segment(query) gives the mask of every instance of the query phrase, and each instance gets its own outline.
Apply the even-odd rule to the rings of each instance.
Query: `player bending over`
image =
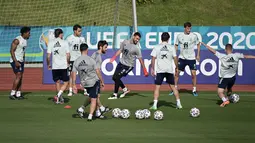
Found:
[[[140,49],[138,45],[139,40],[140,42],[141,35],[139,32],[135,32],[131,40],[125,40],[121,43],[120,48],[111,59],[110,62],[113,62],[116,58],[118,56],[122,53],[122,58],[121,56],[120,61],[117,66],[114,73],[112,78],[115,83],[114,90],[114,92],[112,96],[107,99],[117,99],[118,97],[118,92],[120,86],[124,92],[120,95],[120,98],[126,97],[124,96],[131,91],[125,86],[121,80],[121,78],[126,76],[134,67],[134,62],[136,58],[138,58],[140,63],[141,63],[145,77],[146,76],[147,78],[148,74],[147,69],[146,69],[142,58],[142,54]]]
[[[200,59],[200,44],[198,38],[198,36],[192,32],[191,31],[191,26],[192,26],[190,22],[186,22],[185,24],[184,22],[184,33],[182,33],[178,35],[176,40],[175,45],[176,50],[178,50],[178,45],[180,45],[180,51],[178,63],[178,68],[175,75],[175,85],[178,90],[177,86],[179,78],[180,72],[185,70],[185,67],[188,66],[191,71],[193,87],[192,94],[193,92],[193,96],[198,96],[196,88],[197,79],[196,78],[196,60],[199,61]],[[194,47],[197,46],[197,56],[195,56],[195,54]],[[172,93],[171,91],[169,95],[173,95],[173,91]]]
[[[55,38],[57,38],[49,42],[48,48],[47,51],[48,55],[47,56],[47,60],[48,70],[52,70],[52,74],[53,80],[54,81],[56,85],[57,95],[56,100],[56,104],[60,104],[64,103],[64,99],[62,96],[63,91],[67,88],[68,84],[69,78],[67,70],[70,60],[70,56],[68,43],[64,40],[63,39],[63,33],[62,29],[56,29],[54,32]],[[50,64],[50,60],[52,54],[52,67]],[[65,83],[61,86],[60,80],[61,82],[61,80]]]
[[[70,60],[70,64],[68,70],[69,70],[69,74],[71,75],[72,70],[74,61],[81,55],[80,48],[79,50],[80,44],[85,43],[85,41],[84,37],[81,36],[82,31],[82,27],[79,25],[77,24],[73,26],[73,34],[67,37],[67,39],[66,39],[69,45],[70,55],[71,56]],[[72,84],[73,80],[72,79],[72,75],[71,77],[70,75],[69,86],[69,91],[68,96],[72,96],[73,95]],[[85,88],[84,91],[84,95],[88,94],[87,93]]]
[[[157,110],[157,106],[159,95],[159,90],[164,78],[166,78],[166,81],[169,85],[173,91],[177,101],[176,106],[177,109],[181,109],[182,107],[180,100],[179,93],[177,89],[175,88],[174,83],[174,79],[173,58],[174,60],[175,65],[177,68],[177,64],[178,60],[176,55],[176,51],[174,47],[169,44],[168,43],[170,37],[169,33],[165,32],[161,35],[161,37],[162,43],[155,46],[151,53],[152,58],[151,65],[151,74],[154,78],[155,76],[155,82],[154,99],[154,103],[152,107],[149,109],[156,110]],[[155,73],[155,65],[156,67],[156,76]],[[154,60],[158,59],[157,60],[157,61]]]
[[[236,74],[238,67],[238,63],[240,59],[245,58],[250,58],[254,59],[255,57],[255,56],[249,55],[244,55],[241,53],[233,53],[233,49],[231,44],[226,44],[225,46],[225,50],[226,54],[220,53],[209,46],[201,42],[206,48],[218,57],[221,62],[220,69],[220,73],[218,87],[218,95],[223,102],[223,103],[219,106],[224,107],[230,103],[228,97],[224,95],[224,90],[227,89],[227,94],[229,97],[232,93],[232,88],[235,82],[236,78]]]
[[[25,50],[27,46],[27,39],[29,39],[30,35],[30,27],[22,27],[20,31],[21,35],[15,38],[12,43],[11,46],[10,52],[11,56],[10,61],[11,66],[15,75],[15,80],[14,78],[12,89],[9,98],[13,100],[18,99],[24,99],[24,98],[21,94],[22,81],[23,77],[24,68],[25,54]]]
[[[97,66],[95,60],[87,55],[88,53],[88,45],[84,43],[80,45],[81,56],[75,60],[73,68],[73,72],[72,75],[73,79],[76,79],[76,73],[78,70],[78,74],[80,78],[82,86],[87,89],[88,94],[88,98],[89,99],[85,100],[84,105],[77,109],[79,116],[83,118],[83,112],[86,105],[87,107],[88,100],[90,103],[90,112],[88,117],[88,121],[92,121],[93,114],[96,108],[97,101],[98,95],[99,90],[100,92],[100,84],[103,88],[104,84],[102,77],[100,73],[100,68],[97,68]],[[73,82],[73,89],[76,90],[77,90],[75,82]]]

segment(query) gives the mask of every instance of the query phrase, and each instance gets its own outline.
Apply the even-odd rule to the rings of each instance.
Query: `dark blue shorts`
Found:
[[[156,86],[157,85],[161,85],[164,79],[165,77],[166,79],[166,83],[171,84],[169,85],[174,85],[174,75],[170,73],[157,73],[155,81]]]
[[[97,81],[94,85],[93,87],[85,87],[85,89],[87,90],[87,94],[88,93],[90,98],[97,98],[100,91],[100,81]]]
[[[61,80],[65,82],[68,82],[69,81],[69,77],[68,74],[67,69],[53,69],[52,72],[53,81],[56,82],[59,80]]]
[[[119,62],[116,68],[113,76],[115,77],[118,76],[122,77],[127,75],[131,70],[132,72],[133,67],[131,67],[124,65],[120,63]]]
[[[178,63],[178,70],[183,71],[184,71],[185,67],[188,66],[189,66],[190,70],[196,70],[196,60],[188,60],[179,58]]]
[[[15,63],[16,62],[12,62],[10,63],[14,73],[22,72],[23,74],[24,70],[24,62],[21,62],[17,61],[22,65],[18,68],[16,68]]]
[[[235,76],[231,78],[219,78],[218,88],[227,89],[225,88],[230,89],[231,89],[235,83],[236,77]]]

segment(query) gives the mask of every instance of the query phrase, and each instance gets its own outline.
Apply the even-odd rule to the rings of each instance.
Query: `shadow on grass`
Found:
[[[162,106],[171,107],[172,108],[176,108],[176,104],[172,102],[168,102],[163,100],[159,100],[157,105],[158,107],[158,108]],[[153,104],[153,102],[150,102],[149,105],[152,106]]]

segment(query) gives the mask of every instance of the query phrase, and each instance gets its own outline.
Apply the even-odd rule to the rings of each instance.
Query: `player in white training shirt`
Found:
[[[14,73],[16,77],[15,77],[12,88],[9,98],[13,100],[18,99],[23,99],[23,97],[21,94],[22,79],[24,70],[25,54],[25,50],[27,46],[27,39],[29,39],[30,35],[30,27],[22,27],[20,31],[21,35],[15,38],[12,43],[11,45],[10,54],[11,54],[10,63],[12,67]]]
[[[205,47],[218,57],[221,63],[220,68],[220,73],[218,87],[218,95],[221,99],[224,102],[219,106],[224,107],[230,103],[227,96],[224,95],[224,90],[227,89],[227,94],[228,96],[232,94],[232,88],[234,84],[236,79],[236,75],[238,67],[239,60],[243,58],[250,58],[255,59],[255,56],[249,55],[244,55],[241,53],[233,53],[233,49],[231,44],[226,44],[225,49],[226,54],[220,53],[209,46],[203,43],[201,44],[205,46]]]
[[[178,60],[176,54],[176,49],[168,43],[170,36],[168,32],[164,32],[163,34],[162,32],[161,39],[162,43],[158,45],[155,46],[151,53],[152,58],[151,63],[151,75],[156,78],[155,79],[154,101],[154,103],[152,107],[149,109],[157,110],[157,106],[159,94],[160,87],[165,77],[166,79],[166,81],[169,85],[173,91],[176,98],[177,103],[176,105],[177,109],[181,109],[182,107],[179,96],[179,93],[177,89],[175,88],[174,83],[174,76],[173,59],[176,67],[177,67],[177,62]],[[156,65],[156,69],[155,68]]]
[[[66,39],[69,45],[70,55],[71,56],[70,61],[69,70],[68,68],[70,76],[71,74],[73,68],[73,64],[76,59],[80,56],[81,56],[80,47],[79,49],[80,45],[80,44],[85,43],[85,41],[84,37],[81,36],[82,31],[82,27],[79,25],[77,24],[73,26],[73,34],[67,37]],[[72,77],[71,75],[69,81],[69,92],[68,96],[72,96],[73,92],[72,87],[73,82]],[[85,88],[84,91],[85,89],[84,93],[87,93]],[[75,93],[78,91],[74,91]],[[76,80],[75,78],[74,80]]]
[[[53,79],[56,84],[57,93],[57,97],[55,97],[56,101],[57,104],[65,102],[64,101],[62,95],[63,91],[65,90],[68,85],[69,78],[67,70],[70,60],[70,56],[68,43],[64,40],[63,39],[63,33],[62,29],[56,29],[54,32],[56,39],[50,42],[49,43],[47,51],[47,61],[48,69],[53,71],[52,72]],[[50,60],[52,54],[52,65],[50,65]],[[60,82],[61,80],[65,83],[61,86]]]
[[[184,33],[179,34],[176,39],[175,46],[175,47],[177,51],[179,44],[180,46],[180,53],[178,61],[178,68],[175,75],[175,83],[176,89],[178,84],[179,76],[180,72],[184,70],[186,66],[190,66],[189,67],[191,71],[193,87],[193,92],[192,90],[193,96],[198,96],[196,88],[197,79],[196,78],[196,60],[199,61],[200,59],[200,44],[198,38],[198,36],[194,33],[191,32],[191,26],[192,26],[190,22],[186,22],[185,24],[184,22]],[[197,45],[197,56],[195,56],[194,46],[195,48]],[[168,95],[172,95],[174,93],[172,92]]]

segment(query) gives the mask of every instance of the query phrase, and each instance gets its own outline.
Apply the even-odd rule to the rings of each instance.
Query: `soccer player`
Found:
[[[156,110],[157,110],[157,106],[159,95],[159,90],[164,78],[166,78],[166,81],[169,85],[173,91],[176,98],[177,103],[176,106],[177,109],[181,109],[182,107],[179,96],[179,93],[177,89],[175,88],[174,83],[174,76],[173,59],[176,67],[177,67],[178,61],[176,54],[176,49],[168,43],[170,36],[168,32],[164,32],[163,34],[162,32],[161,39],[162,43],[160,44],[155,46],[151,53],[152,58],[151,65],[151,75],[156,78],[155,79],[154,101],[154,103],[152,107],[149,109]],[[155,65],[156,66],[156,73],[155,71]],[[157,60],[157,61],[154,60],[158,59]]]
[[[144,74],[147,78],[148,74],[147,69],[146,69],[142,58],[142,54],[140,49],[138,46],[138,42],[140,41],[141,35],[139,32],[135,32],[133,36],[130,40],[125,40],[121,43],[120,48],[111,59],[110,62],[113,62],[116,58],[118,56],[122,53],[122,58],[121,56],[120,61],[117,66],[115,70],[114,74],[112,78],[115,83],[114,92],[112,96],[107,99],[117,99],[118,97],[118,91],[120,86],[124,92],[120,95],[120,98],[126,97],[124,96],[131,91],[125,86],[121,80],[121,78],[125,76],[132,70],[134,66],[134,62],[136,58],[138,58],[140,63],[141,63],[143,70]]]
[[[63,91],[67,88],[68,84],[69,78],[67,70],[70,60],[70,55],[68,43],[64,40],[63,39],[63,33],[62,29],[55,29],[54,34],[56,39],[53,40],[49,42],[49,43],[47,51],[47,62],[48,70],[52,70],[52,75],[54,83],[55,81],[57,93],[56,104],[60,104],[64,103],[64,100],[62,96]],[[52,63],[50,66],[50,60],[52,54]],[[65,83],[61,86],[60,82],[61,80]]]
[[[220,73],[218,87],[218,95],[223,102],[223,103],[219,106],[224,107],[230,103],[227,96],[224,95],[224,91],[227,87],[227,94],[229,97],[232,93],[232,88],[235,82],[236,78],[236,74],[238,67],[238,63],[240,59],[244,58],[251,59],[255,59],[255,56],[249,55],[244,55],[241,53],[233,53],[233,49],[231,44],[226,44],[225,46],[225,50],[226,54],[221,53],[215,50],[211,47],[201,42],[206,48],[216,56],[218,57],[221,62],[220,69]]]
[[[10,52],[11,56],[10,61],[11,66],[16,77],[15,77],[12,88],[9,98],[13,100],[18,99],[24,99],[24,98],[21,94],[22,81],[23,77],[24,68],[25,56],[25,50],[27,46],[27,39],[29,39],[30,35],[30,27],[22,27],[20,31],[21,35],[15,38],[12,43],[11,46]]]
[[[100,40],[97,45],[98,49],[97,51],[93,53],[91,57],[96,61],[96,69],[100,69],[100,71],[101,71],[102,58],[101,55],[106,53],[108,44],[105,40]],[[100,117],[100,116],[103,112],[107,112],[110,111],[110,108],[106,107],[103,106],[100,100],[100,88],[99,88],[97,100],[97,104],[96,117]],[[99,71],[100,77],[102,77],[101,74],[101,72],[100,73]]]
[[[74,61],[81,55],[80,48],[79,50],[80,44],[85,43],[85,41],[84,37],[81,36],[82,31],[82,27],[79,25],[77,24],[73,26],[73,34],[67,37],[67,39],[66,39],[69,45],[70,55],[71,56],[70,61],[69,69],[67,70],[69,70],[69,74],[71,75],[72,70]],[[69,91],[68,96],[72,96],[73,95],[72,84],[73,81],[71,76],[70,76],[69,85]],[[84,93],[85,95],[87,94],[86,89],[84,89]]]
[[[82,86],[87,90],[89,98],[89,100],[85,100],[84,105],[77,109],[79,116],[83,118],[83,112],[86,105],[87,107],[87,102],[90,101],[90,112],[88,117],[88,121],[92,121],[93,114],[96,108],[98,93],[100,89],[100,84],[103,88],[104,84],[104,82],[100,73],[100,68],[98,68],[96,63],[95,60],[87,55],[88,53],[88,45],[84,43],[80,45],[81,56],[75,60],[72,72],[73,70],[72,76],[75,82],[76,77],[76,73],[78,70],[78,74],[80,78]],[[73,89],[77,91],[76,84],[73,83]]]
[[[175,79],[175,86],[178,90],[177,83],[178,85],[179,76],[180,72],[184,70],[186,66],[189,66],[189,68],[191,71],[193,87],[192,94],[193,92],[193,96],[198,96],[198,94],[196,88],[197,79],[196,78],[196,60],[199,61],[200,59],[200,44],[197,35],[191,32],[191,26],[192,26],[190,22],[186,22],[185,24],[184,22],[184,33],[179,34],[176,39],[175,46],[176,50],[178,50],[178,45],[180,45],[180,53],[178,63],[178,69],[176,70]],[[195,56],[195,54],[194,47],[197,46],[197,56]],[[173,91],[172,93],[171,91],[169,95],[173,95]]]

